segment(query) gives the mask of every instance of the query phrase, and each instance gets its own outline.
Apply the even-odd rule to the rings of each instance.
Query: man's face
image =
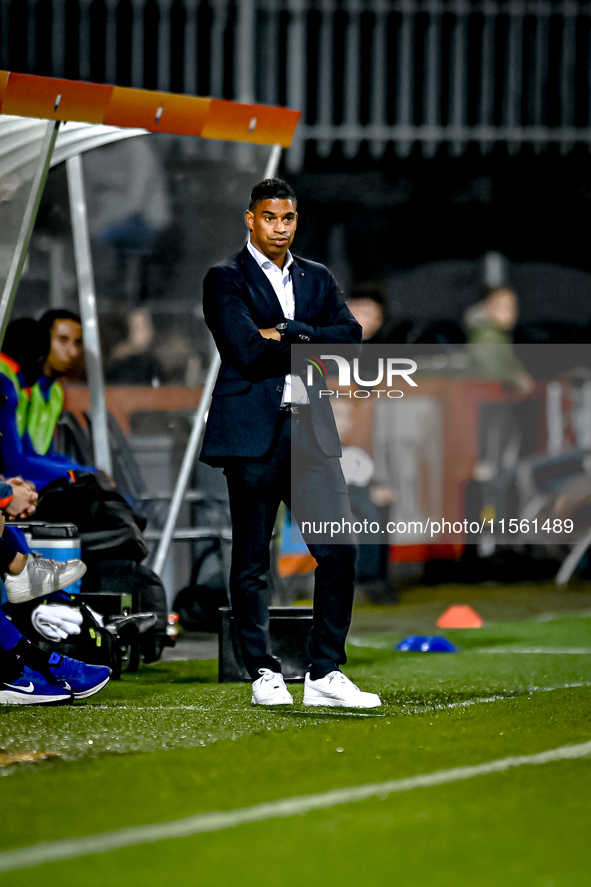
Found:
[[[58,318],[52,325],[50,333],[50,351],[46,363],[46,369],[50,369],[50,374],[65,374],[70,370],[81,353],[82,345],[82,326],[74,320]]]
[[[285,199],[271,199],[258,202],[252,211],[248,210],[245,214],[246,223],[251,232],[251,243],[258,249],[272,262],[280,267],[284,264],[286,253],[293,241],[297,225],[297,216],[296,205],[294,201]]]

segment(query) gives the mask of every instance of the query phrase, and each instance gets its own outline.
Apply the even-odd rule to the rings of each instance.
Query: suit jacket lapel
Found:
[[[243,267],[251,289],[255,293],[255,297],[260,306],[267,305],[272,312],[280,317],[283,317],[283,310],[275,292],[268,279],[263,271],[245,246],[239,257]]]

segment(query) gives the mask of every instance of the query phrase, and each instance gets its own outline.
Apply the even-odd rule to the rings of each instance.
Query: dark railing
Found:
[[[11,0],[0,0],[2,67],[11,70],[238,99],[291,105],[303,111],[302,123],[288,162],[294,170],[300,167],[306,141],[313,140],[320,155],[327,155],[339,140],[347,157],[354,157],[363,141],[377,159],[392,141],[398,154],[405,157],[417,141],[427,157],[445,142],[452,154],[461,155],[469,142],[476,142],[484,153],[501,140],[515,153],[527,142],[537,149],[556,142],[567,152],[576,143],[591,144],[591,4],[573,0],[199,0]]]

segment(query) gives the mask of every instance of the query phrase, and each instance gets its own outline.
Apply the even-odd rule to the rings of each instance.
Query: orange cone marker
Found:
[[[452,629],[466,629],[479,628],[483,626],[484,622],[477,612],[470,605],[455,605],[448,608],[439,618],[436,623],[438,627]]]

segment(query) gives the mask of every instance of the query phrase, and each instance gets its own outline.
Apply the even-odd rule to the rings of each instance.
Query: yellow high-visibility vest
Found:
[[[45,400],[38,381],[31,387],[31,393],[26,426],[32,446],[39,455],[45,455],[49,449],[53,438],[54,431],[62,411],[64,400],[64,391],[59,381],[54,381],[49,390],[49,400]]]

